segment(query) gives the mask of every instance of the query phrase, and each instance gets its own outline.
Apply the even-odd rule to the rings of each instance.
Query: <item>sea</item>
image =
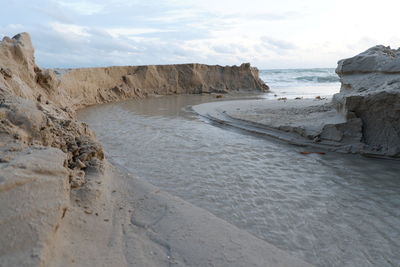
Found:
[[[271,99],[284,97],[291,99],[298,97],[309,98],[313,98],[317,96],[325,97],[329,97],[336,93],[338,93],[340,89],[340,80],[334,68],[310,68],[306,69],[278,69],[260,70],[260,77],[270,88],[271,92],[264,97]]]

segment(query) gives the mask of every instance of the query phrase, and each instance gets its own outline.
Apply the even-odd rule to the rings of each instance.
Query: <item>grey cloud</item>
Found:
[[[296,45],[290,42],[283,40],[273,38],[265,36],[264,36],[260,38],[264,47],[268,48],[266,49],[271,49],[277,51],[287,50],[291,50],[296,49]]]
[[[239,44],[229,44],[225,45],[217,45],[212,47],[212,49],[216,52],[220,54],[228,54],[235,55],[233,54],[243,53],[248,51],[248,48],[245,47]]]
[[[36,57],[40,66],[47,67],[82,67],[112,65],[162,64],[196,62],[200,62],[212,64],[236,64],[240,62],[239,54],[249,54],[248,48],[238,43],[222,45],[216,45],[210,42],[211,50],[204,51],[184,45],[186,41],[202,44],[209,39],[213,39],[216,31],[223,31],[227,29],[234,29],[241,19],[279,21],[287,19],[292,15],[284,13],[233,14],[226,16],[210,11],[204,11],[191,8],[187,4],[177,3],[173,1],[162,1],[156,4],[150,1],[130,0],[101,0],[94,3],[104,7],[101,13],[94,13],[88,16],[62,6],[57,2],[69,0],[42,0],[40,7],[34,7],[34,3],[27,1],[13,1],[11,10],[18,10],[19,17],[8,15],[7,11],[0,12],[3,16],[0,20],[0,34],[13,35],[21,31],[27,31],[31,34],[36,50]],[[71,36],[55,31],[48,23],[56,23],[84,26],[84,36]],[[292,49],[293,45],[285,41],[268,38],[263,38],[259,45],[272,51],[286,51]],[[160,31],[127,35],[110,35],[106,28],[136,28],[158,28]],[[23,25],[18,30],[4,27],[11,23]],[[87,0],[88,3],[95,0]]]
[[[32,30],[32,36],[36,52],[36,57],[39,65],[43,67],[83,67],[98,66],[121,65],[156,64],[167,64],[181,62],[194,62],[198,60],[178,42],[161,40],[153,38],[141,38],[138,40],[133,40],[128,37],[124,36],[113,37],[104,30],[100,28],[87,28],[85,33],[89,36],[71,40],[64,39],[62,35],[51,28],[46,28]]]

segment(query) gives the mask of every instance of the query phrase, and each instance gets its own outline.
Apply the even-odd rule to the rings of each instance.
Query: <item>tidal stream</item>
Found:
[[[217,216],[290,253],[319,266],[400,266],[400,161],[367,158],[357,155],[348,155],[329,152],[325,155],[310,154],[304,155],[298,153],[308,148],[293,146],[260,136],[213,124],[190,111],[190,106],[215,100],[212,96],[188,95],[150,98],[89,107],[79,112],[79,118],[88,123],[104,146],[108,156],[138,177],[213,213]]]

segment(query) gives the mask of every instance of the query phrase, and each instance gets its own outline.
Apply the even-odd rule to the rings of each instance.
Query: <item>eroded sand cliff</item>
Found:
[[[76,120],[74,112],[78,108],[89,105],[157,94],[225,92],[231,90],[268,90],[267,86],[258,78],[257,70],[246,64],[236,67],[209,66],[196,64],[157,66],[116,67],[68,70],[62,76],[51,70],[44,70],[35,65],[34,52],[29,34],[23,33],[11,38],[5,37],[0,46],[0,266],[164,266],[174,264],[178,266],[197,266],[205,264],[247,266],[308,266],[305,263],[198,208],[146,184],[113,167],[105,158],[103,149],[87,125]]]
[[[229,67],[203,65],[201,64],[181,64],[179,65],[162,65],[95,68],[76,69],[68,71],[60,78],[60,88],[73,98],[73,107],[78,107],[136,97],[144,97],[148,95],[157,94],[161,95],[191,93],[224,93],[233,90],[254,90],[267,91],[268,87],[258,78],[258,70],[252,67],[248,64],[243,64],[239,67],[235,66]]]

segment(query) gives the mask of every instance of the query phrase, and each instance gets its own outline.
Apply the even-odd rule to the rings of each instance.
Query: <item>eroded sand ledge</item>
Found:
[[[223,92],[229,90],[268,90],[267,86],[258,78],[258,72],[248,64],[243,64],[239,67],[225,67],[194,64],[159,66],[117,67],[72,70],[58,77],[52,70],[41,70],[34,62],[34,52],[29,35],[24,32],[12,38],[5,37],[0,44],[0,253],[0,266],[171,266],[307,266],[309,265],[200,209],[132,177],[112,165],[105,159],[103,149],[88,126],[76,120],[74,111],[84,106],[156,94]]]

